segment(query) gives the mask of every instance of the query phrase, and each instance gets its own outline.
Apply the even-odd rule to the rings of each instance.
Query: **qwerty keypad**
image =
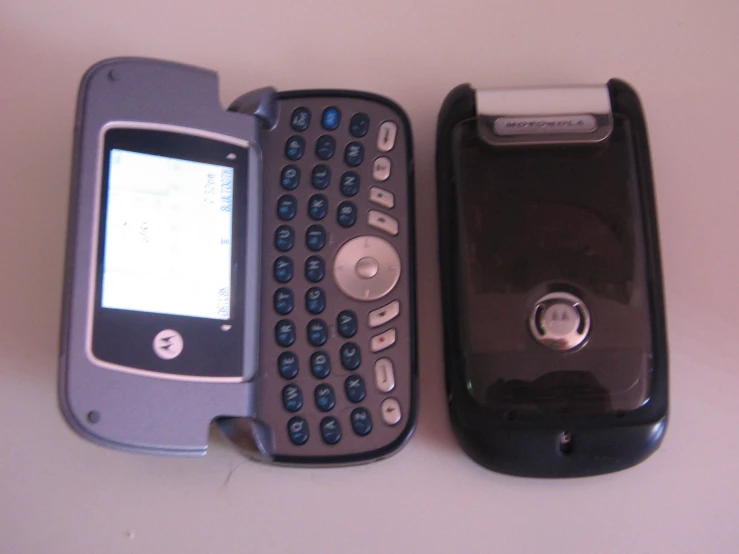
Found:
[[[317,108],[315,102],[309,100],[287,109],[288,129],[280,141],[283,156],[279,171],[279,192],[272,200],[278,224],[273,228],[272,307],[275,314],[274,341],[278,351],[275,364],[279,388],[273,389],[284,411],[285,436],[290,443],[304,451],[306,444],[321,444],[325,450],[349,441],[367,441],[378,432],[377,425],[388,430],[403,417],[400,403],[393,397],[397,394],[393,354],[397,338],[395,327],[403,297],[391,295],[400,269],[398,257],[377,249],[378,239],[386,248],[395,248],[389,241],[406,231],[398,225],[397,197],[401,194],[391,177],[407,162],[393,151],[398,133],[398,125],[386,118],[375,119],[371,106],[365,111],[330,105]],[[350,264],[336,268],[339,254]],[[302,174],[308,186],[300,187]],[[359,252],[365,243],[368,253]],[[342,250],[348,243],[353,250]]]

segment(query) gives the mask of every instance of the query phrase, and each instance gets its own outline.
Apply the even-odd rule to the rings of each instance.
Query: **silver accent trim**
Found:
[[[102,175],[104,160],[104,142],[107,131],[113,129],[133,129],[165,131],[195,136],[226,143],[249,149],[251,163],[252,159],[251,152],[254,145],[250,141],[208,131],[174,125],[145,122],[123,121],[112,121],[102,126],[99,131],[95,189],[95,197],[91,243],[90,270],[89,275],[85,351],[88,360],[95,366],[136,375],[168,380],[221,383],[240,383],[248,380],[245,375],[240,377],[211,377],[167,374],[144,369],[128,367],[98,359],[92,352],[92,338],[97,272],[97,257],[94,253],[98,252],[98,240],[100,220],[100,204],[102,192]],[[256,343],[256,338],[250,340],[245,336],[244,353],[248,352],[247,347],[253,348]],[[251,209],[248,215],[251,221]],[[245,331],[248,326],[245,320]]]
[[[401,262],[397,250],[385,239],[372,235],[362,235],[353,238],[342,245],[335,256],[333,264],[333,277],[338,288],[347,296],[358,301],[372,301],[383,297],[392,291],[399,281],[401,270]],[[356,269],[357,263],[367,257],[372,257],[379,263],[379,271],[372,278],[363,278],[358,275]]]
[[[544,296],[536,302],[529,317],[529,329],[534,339],[543,346],[560,351],[570,350],[584,344],[588,337],[591,329],[591,320],[589,311],[583,301],[574,295],[563,292],[554,292]]]
[[[492,145],[528,145],[574,143],[596,143],[604,140],[610,136],[613,126],[609,91],[606,85],[512,88],[476,90],[478,133],[483,140]]]
[[[582,115],[526,117],[500,117],[495,119],[493,127],[496,134],[504,136],[532,134],[540,134],[544,132],[571,133],[593,133],[597,128],[597,122],[595,116],[584,114]]]

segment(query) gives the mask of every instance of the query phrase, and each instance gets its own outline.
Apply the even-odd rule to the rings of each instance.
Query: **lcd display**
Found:
[[[105,225],[101,303],[103,308],[226,320],[231,316],[234,168],[230,167],[114,148],[110,150]]]

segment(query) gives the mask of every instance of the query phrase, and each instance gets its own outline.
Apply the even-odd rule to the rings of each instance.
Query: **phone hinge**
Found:
[[[606,85],[483,89],[475,91],[476,97],[478,132],[481,138],[491,145],[528,145],[551,144],[595,143],[607,139],[613,130],[613,121],[609,91]]]

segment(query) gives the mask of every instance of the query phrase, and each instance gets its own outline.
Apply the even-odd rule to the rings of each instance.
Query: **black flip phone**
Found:
[[[592,475],[621,470],[641,462],[660,446],[667,423],[667,347],[656,213],[645,121],[637,94],[624,82],[613,80],[604,86],[477,90],[463,84],[448,94],[439,116],[437,139],[437,186],[444,324],[446,377],[452,426],[463,449],[477,462],[495,471],[522,476],[561,477]]]

